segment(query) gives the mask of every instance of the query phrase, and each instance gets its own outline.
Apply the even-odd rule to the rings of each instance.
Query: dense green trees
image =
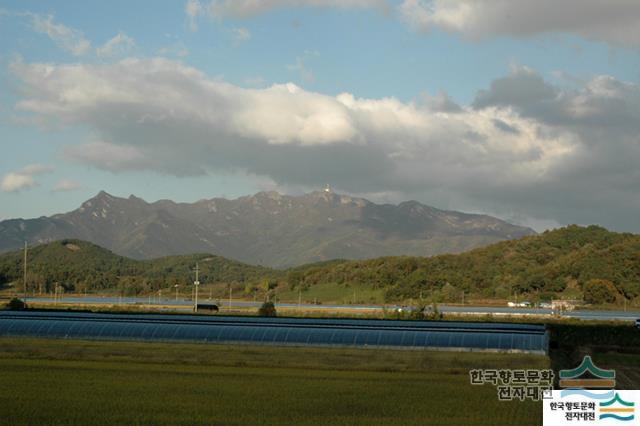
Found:
[[[280,271],[245,264],[206,254],[167,257],[148,261],[138,261],[121,257],[90,243],[68,240],[38,246],[30,250],[29,285],[30,291],[52,291],[56,282],[68,291],[115,290],[124,295],[147,293],[177,285],[185,289],[193,280],[193,267],[197,261],[200,267],[200,281],[204,283],[225,283],[249,295],[261,292],[268,296],[283,285],[304,291],[310,287],[322,284],[337,284],[344,287],[361,286],[384,290],[388,301],[401,301],[411,299],[441,302],[460,301],[463,293],[469,298],[518,298],[545,299],[556,297],[583,298],[592,303],[610,303],[624,299],[640,302],[640,236],[610,232],[598,226],[570,226],[535,236],[503,242],[457,255],[445,255],[428,258],[410,257],[389,257],[357,261],[334,260]],[[22,252],[12,252],[0,256],[0,282],[20,280],[22,275]]]
[[[29,291],[37,293],[48,293],[54,290],[55,284],[63,287],[65,292],[89,292],[105,290],[116,291],[123,295],[134,295],[156,291],[161,288],[173,287],[176,283],[183,288],[192,283],[194,276],[193,269],[197,261],[200,268],[200,282],[205,283],[235,283],[258,282],[266,277],[277,276],[279,273],[263,267],[253,266],[207,254],[199,254],[184,256],[174,256],[145,261],[139,261],[118,256],[107,250],[87,242],[75,240],[62,240],[34,247],[29,250],[28,274],[27,279]],[[5,281],[18,281],[22,279],[23,257],[22,252],[13,252],[0,255],[0,277],[5,277]]]
[[[595,226],[584,227],[570,226],[535,236],[499,243],[458,255],[445,255],[429,258],[391,257],[360,261],[338,262],[323,266],[306,266],[292,270],[288,275],[295,277],[296,284],[305,287],[326,283],[346,283],[386,288],[386,300],[393,301],[423,297],[438,301],[450,300],[456,290],[477,298],[513,297],[517,295],[548,298],[563,296],[573,298],[582,296],[583,288],[590,279],[602,279],[610,281],[616,292],[630,300],[640,299],[640,236],[610,232],[603,228]]]
[[[584,298],[587,303],[595,304],[612,303],[620,296],[614,284],[610,280],[596,279],[591,279],[583,285]]]

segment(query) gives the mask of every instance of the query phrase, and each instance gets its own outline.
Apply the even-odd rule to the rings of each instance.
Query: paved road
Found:
[[[135,297],[99,297],[89,296],[87,297],[64,297],[58,302],[68,304],[121,304],[125,305],[146,304],[167,306],[182,310],[189,310],[193,305],[193,301],[171,298],[149,297],[145,298]],[[438,309],[444,313],[491,315],[550,315],[554,312],[550,309],[470,306],[455,306],[439,305]],[[277,303],[276,307],[287,308],[300,308],[305,310],[360,311],[376,311],[385,308],[390,310],[402,308],[396,305],[353,305],[323,304],[319,305],[290,303]],[[577,310],[563,313],[564,317],[588,320],[634,320],[640,318],[640,311],[599,311]],[[199,303],[215,303],[222,307],[241,308],[258,308],[261,304],[260,302],[232,300],[230,305],[228,300],[210,300],[206,298],[201,298]],[[27,298],[28,301],[47,303],[55,303],[54,298]]]

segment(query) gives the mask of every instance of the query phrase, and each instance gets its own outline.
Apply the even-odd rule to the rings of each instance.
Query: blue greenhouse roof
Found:
[[[20,312],[2,311],[0,315],[0,336],[26,336],[41,337],[116,340],[183,341],[219,343],[243,343],[297,345],[323,345],[369,347],[425,348],[509,351],[546,353],[548,345],[548,336],[543,325],[433,321],[406,321],[384,320],[282,318],[140,314],[109,314],[62,312]]]

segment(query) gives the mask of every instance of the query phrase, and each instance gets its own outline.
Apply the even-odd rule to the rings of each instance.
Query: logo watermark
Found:
[[[471,385],[481,385],[490,384],[497,387],[497,396],[500,401],[523,400],[528,399],[537,401],[543,399],[551,393],[555,376],[553,370],[539,370],[533,369],[529,370],[507,369],[478,369],[469,371]]]
[[[615,390],[616,374],[615,370],[608,370],[597,367],[590,356],[585,356],[580,364],[574,369],[563,370],[559,372],[559,387],[565,389],[553,390],[550,399],[543,401],[543,425],[548,426],[575,424],[605,425],[609,426],[618,424],[633,425],[640,425],[640,421],[635,413],[635,401],[640,400],[640,391],[630,390]]]
[[[616,372],[598,367],[589,356],[585,356],[577,367],[559,371],[558,391],[553,389],[555,376],[554,370],[518,369],[475,369],[469,371],[470,384],[478,386],[483,385],[491,385],[496,387],[497,398],[501,401],[523,400],[543,401],[543,425],[548,426],[575,424],[604,425],[608,426],[623,425],[640,425],[640,418],[636,413],[636,402],[640,400],[640,390],[616,390]]]

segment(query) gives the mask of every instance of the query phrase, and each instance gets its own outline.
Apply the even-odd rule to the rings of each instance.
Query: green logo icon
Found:
[[[561,370],[559,374],[560,378],[559,385],[564,388],[605,388],[609,389],[615,387],[615,370],[607,370],[597,367],[593,362],[590,356],[586,355],[583,359],[580,365],[574,369],[566,370]]]
[[[609,418],[621,421],[631,421],[635,418],[634,413],[635,407],[635,403],[622,400],[617,392],[614,398],[608,401],[599,403],[600,410],[599,419],[607,419]],[[617,406],[615,406],[617,402]]]

